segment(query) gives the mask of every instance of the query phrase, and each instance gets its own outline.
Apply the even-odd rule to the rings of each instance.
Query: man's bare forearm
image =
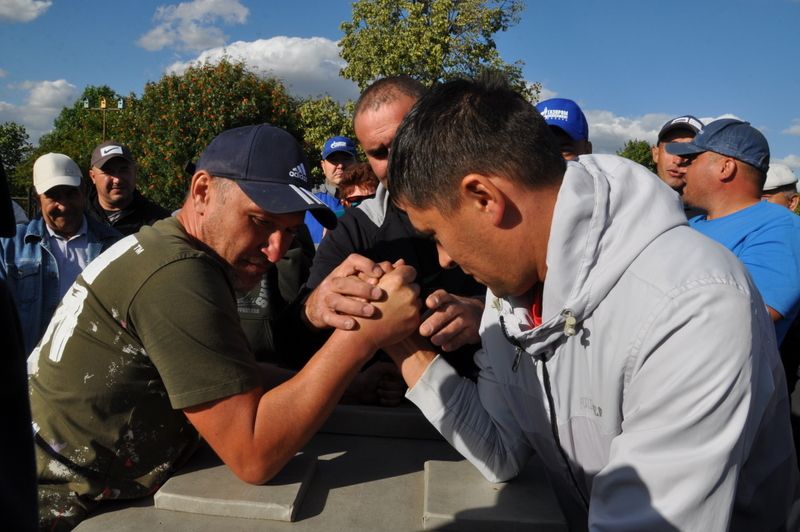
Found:
[[[415,333],[404,340],[391,346],[384,348],[384,350],[392,359],[398,367],[404,380],[409,388],[413,387],[436,356],[438,355],[433,349],[431,343],[426,339]]]

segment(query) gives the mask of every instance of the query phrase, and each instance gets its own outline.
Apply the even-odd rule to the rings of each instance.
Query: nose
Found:
[[[274,230],[268,237],[266,245],[262,250],[262,251],[269,261],[273,263],[277,263],[284,256],[292,242],[293,238],[293,234],[287,230]]]
[[[383,160],[374,160],[370,161],[370,165],[373,171],[380,181],[385,185],[387,180],[388,168],[388,163],[385,159]]]
[[[456,268],[457,264],[449,255],[446,251],[441,245],[437,243],[437,249],[440,266],[444,269],[449,269]]]

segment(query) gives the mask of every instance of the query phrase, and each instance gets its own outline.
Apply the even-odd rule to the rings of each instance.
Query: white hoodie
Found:
[[[777,352],[774,329],[765,306],[741,263],[726,249],[688,227],[678,196],[645,168],[620,157],[596,155],[569,163],[556,203],[547,253],[548,274],[544,284],[542,326],[532,328],[529,300],[500,299],[488,292],[481,328],[483,348],[475,357],[481,371],[476,385],[460,377],[438,356],[407,395],[443,435],[491,481],[504,481],[516,475],[535,450],[545,464],[551,482],[571,529],[622,530],[773,530],[784,526],[797,487],[797,470],[790,431],[786,382]]]

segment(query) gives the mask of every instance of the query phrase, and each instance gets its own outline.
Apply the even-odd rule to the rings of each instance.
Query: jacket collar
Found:
[[[576,333],[581,324],[605,298],[639,254],[657,237],[668,230],[687,223],[679,196],[650,172],[626,159],[611,155],[580,156],[579,161],[569,163],[556,201],[547,252],[548,274],[544,284],[542,326],[532,330],[528,312],[529,302],[520,298],[510,298],[499,303],[508,332],[524,344],[534,342],[548,344]]]
[[[42,241],[45,237],[46,232],[44,220],[40,214],[28,223],[24,239],[24,243],[33,243]]]

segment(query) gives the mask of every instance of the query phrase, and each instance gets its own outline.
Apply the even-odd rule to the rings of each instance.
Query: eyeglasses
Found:
[[[347,197],[342,199],[341,202],[345,207],[356,207],[362,202],[368,199],[376,197],[374,193],[369,195],[356,195]]]

